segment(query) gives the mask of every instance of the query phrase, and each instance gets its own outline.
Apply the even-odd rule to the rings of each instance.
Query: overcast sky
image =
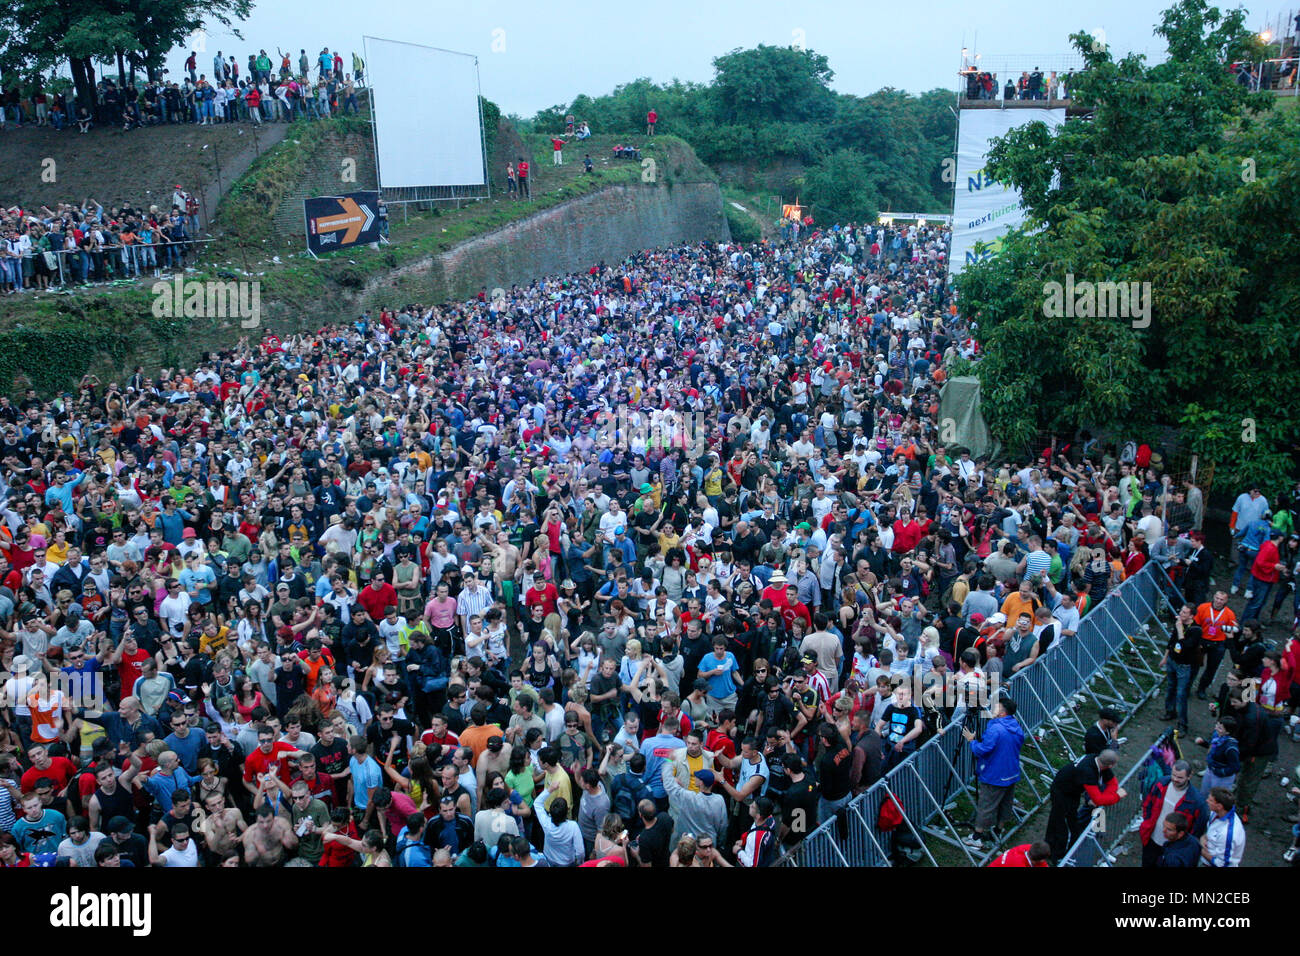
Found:
[[[208,24],[199,70],[209,73],[214,52],[234,53],[244,69],[249,53],[264,47],[278,66],[276,46],[292,50],[295,68],[300,47],[315,55],[324,44],[341,53],[350,73],[352,50],[362,53],[362,35],[403,40],[478,55],[482,93],[507,112],[528,116],[547,106],[570,102],[578,93],[601,94],[636,78],[709,82],[714,57],[736,48],[799,43],[828,57],[837,91],[865,95],[887,85],[913,92],[952,87],[963,47],[1003,70],[1065,67],[1070,33],[1099,31],[1112,50],[1145,52],[1151,62],[1163,58],[1164,46],[1151,30],[1171,0],[1098,0],[1080,5],[1011,3],[1006,0],[924,0],[920,4],[853,0],[663,0],[623,5],[605,0],[564,0],[559,4],[497,0],[449,3],[444,0],[314,0],[306,6],[275,0],[260,0],[247,20],[238,25],[243,41],[218,24]],[[1280,8],[1249,4],[1251,28],[1275,21]],[[177,49],[167,59],[173,77],[181,72],[188,49]]]

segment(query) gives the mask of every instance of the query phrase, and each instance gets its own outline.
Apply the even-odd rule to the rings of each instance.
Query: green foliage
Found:
[[[496,171],[504,168],[505,164],[498,161],[498,141],[499,125],[501,116],[500,109],[495,103],[480,96],[480,107],[482,115],[486,149],[489,181],[492,186],[498,188],[503,184],[499,181],[504,173]]]
[[[1246,92],[1224,69],[1255,42],[1240,10],[1223,14],[1199,0],[1179,0],[1156,28],[1172,51],[1168,61],[1150,68],[1136,55],[1115,63],[1083,33],[1072,38],[1089,65],[1074,83],[1075,102],[1092,108],[1089,120],[1070,120],[1054,132],[1034,123],[1004,136],[990,151],[990,175],[1019,187],[1029,215],[1026,227],[1005,237],[999,257],[967,268],[958,282],[964,312],[979,322],[983,357],[977,367],[990,426],[1009,445],[1048,429],[1072,429],[1081,424],[1145,433],[1158,426],[1180,426],[1183,440],[1230,482],[1259,481],[1275,491],[1295,459],[1300,413],[1285,397],[1300,385],[1293,357],[1300,348],[1300,329],[1293,320],[1300,303],[1300,269],[1292,252],[1300,205],[1300,123],[1295,112],[1273,113],[1270,99]],[[1078,281],[1150,282],[1152,313],[1149,326],[1122,318],[1052,318],[1044,315],[1047,282],[1065,283],[1068,274]],[[1254,422],[1253,441],[1243,439],[1243,419]]]
[[[166,52],[204,24],[220,23],[239,36],[232,24],[249,16],[253,0],[59,0],[14,0],[0,8],[0,74],[44,72],[66,60],[70,64],[79,99],[87,103],[93,87],[92,59],[109,55],[152,69],[160,67]]]
[[[811,204],[819,220],[833,219],[837,221],[871,221],[877,217],[879,206],[879,196],[874,187],[869,171],[872,162],[857,150],[839,149],[808,171],[804,179],[804,201]]]
[[[735,50],[714,59],[715,79],[709,92],[714,114],[721,120],[755,125],[773,121],[828,120],[835,110],[835,98],[828,85],[834,75],[825,56],[806,49],[760,45],[752,50]]]
[[[855,209],[946,210],[951,206],[951,185],[941,182],[942,159],[952,153],[956,123],[950,110],[951,94],[939,89],[918,97],[888,88],[866,97],[835,93],[828,86],[834,75],[825,56],[809,50],[761,45],[750,50],[735,50],[714,59],[715,77],[709,85],[674,80],[666,84],[639,77],[604,96],[579,95],[569,104],[558,104],[538,112],[531,120],[515,124],[522,130],[547,134],[563,132],[566,115],[589,123],[593,131],[620,135],[639,145],[644,142],[646,113],[653,107],[659,115],[659,132],[673,132],[686,139],[705,163],[744,163],[759,167],[781,160],[803,163],[813,182],[826,185],[847,162],[835,153],[848,150],[860,157],[853,165],[863,177],[847,194],[832,190],[841,205]],[[827,209],[813,211],[818,216],[841,217],[828,191],[821,200]]]
[[[757,223],[751,216],[736,209],[727,202],[724,206],[724,210],[733,241],[746,244],[756,242],[761,239],[761,231]]]

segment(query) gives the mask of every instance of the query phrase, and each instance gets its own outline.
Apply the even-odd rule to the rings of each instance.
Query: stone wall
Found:
[[[506,288],[548,275],[585,270],[598,261],[614,262],[638,250],[704,240],[725,241],[730,239],[719,188],[713,183],[615,185],[467,241],[439,255],[399,270],[366,290],[365,301],[368,306],[447,301],[469,297],[481,289]]]

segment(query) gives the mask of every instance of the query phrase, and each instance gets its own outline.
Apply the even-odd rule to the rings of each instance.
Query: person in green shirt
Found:
[[[523,800],[525,805],[532,808],[536,790],[536,783],[532,768],[529,763],[527,747],[521,744],[513,749],[510,758],[509,770],[504,776],[505,785],[510,790],[518,793]]]
[[[287,807],[282,806],[281,813],[286,816],[298,839],[298,856],[314,866],[318,864],[323,854],[323,835],[330,821],[330,813],[323,801],[313,798],[308,784],[300,779],[292,785]]]

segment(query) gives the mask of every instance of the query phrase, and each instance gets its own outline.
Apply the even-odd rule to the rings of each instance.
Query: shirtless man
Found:
[[[484,540],[484,550],[493,560],[494,577],[499,593],[505,593],[502,584],[507,581],[513,582],[516,578],[521,556],[520,549],[510,543],[509,536],[505,531],[499,531],[495,536],[495,544]]]
[[[212,793],[205,798],[204,803],[207,815],[201,826],[209,853],[216,859],[221,860],[234,851],[242,833],[246,830],[247,826],[240,812],[234,808],[228,808],[223,794]]]
[[[268,802],[258,806],[256,822],[246,829],[241,838],[244,849],[245,865],[272,867],[280,865],[283,861],[286,850],[297,848],[298,838],[287,820],[276,815]]]

